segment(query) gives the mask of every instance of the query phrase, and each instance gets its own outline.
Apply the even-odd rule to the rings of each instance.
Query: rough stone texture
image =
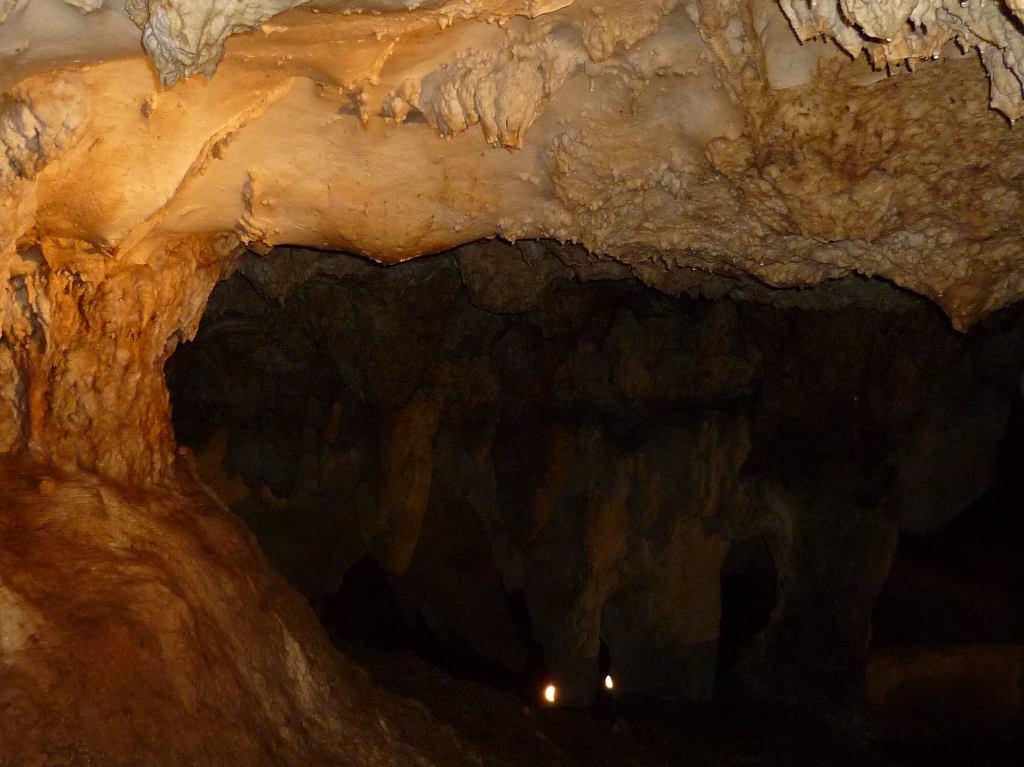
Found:
[[[277,14],[301,4],[301,0],[275,0],[260,2],[241,0],[218,0],[211,2],[188,0],[127,0],[125,8],[132,21],[143,30],[143,45],[156,66],[162,87],[172,86],[181,77],[198,73],[212,77],[224,53],[224,43],[229,36],[238,32],[250,30]]]
[[[0,345],[0,381],[4,382],[0,386],[0,451],[9,452],[18,447],[22,437],[20,427],[24,420],[19,404],[25,400],[20,396],[19,387],[20,383],[18,370],[15,364],[13,355],[8,347]]]
[[[288,764],[357,765],[478,764],[478,759],[418,707],[379,692],[364,674],[335,653],[306,605],[268,568],[254,541],[231,515],[186,476],[177,489],[142,492],[110,484],[90,475],[46,470],[23,461],[0,466],[0,570],[0,764],[284,765]]]
[[[180,338],[194,332],[210,289],[222,275],[224,250],[233,246],[230,240],[219,250],[202,241],[179,241],[162,254],[143,263],[112,265],[65,242],[49,242],[42,248],[21,258],[21,271],[8,282],[8,303],[5,307],[5,341],[14,367],[14,385],[4,389],[7,410],[24,417],[20,424],[22,440],[11,441],[59,465],[94,470],[111,477],[150,480],[163,476],[173,458],[174,441],[168,418],[167,398],[161,379],[162,366]],[[15,418],[8,427],[17,431],[20,423]]]
[[[781,4],[798,35],[805,40],[824,35],[833,39],[854,58],[864,50],[875,67],[890,67],[904,65],[911,70],[917,62],[949,55],[952,42],[961,49],[976,48],[987,70],[991,84],[990,103],[1013,121],[1024,114],[1024,72],[1019,64],[1024,47],[1024,36],[1020,27],[1023,5],[1013,0],[1004,4],[969,0],[883,3],[869,0],[842,0],[837,5],[819,4],[813,0],[784,0]]]
[[[801,40],[829,37],[856,59],[863,50],[874,67],[905,66],[911,71],[917,62],[948,54],[953,41],[963,51],[976,48],[991,80],[991,104],[1013,120],[1024,111],[1024,74],[1018,66],[1024,46],[1024,37],[1018,25],[1024,6],[1017,0],[1001,3],[944,0],[886,3],[876,0],[843,0],[837,5],[820,5],[814,0],[787,0],[780,5]],[[455,10],[454,4],[439,2],[371,0],[356,4],[334,0],[307,3],[302,0],[219,0],[211,4],[185,0],[128,0],[123,11],[142,31],[142,41],[165,87],[198,72],[211,78],[224,55],[225,42],[231,35],[256,29],[277,14],[307,4],[316,12],[375,13],[400,10],[438,12],[462,16],[495,14],[536,16],[563,8],[572,1],[475,4]],[[523,96],[535,105],[562,84],[572,69],[555,50],[576,47],[561,37],[530,50],[519,50],[513,59],[487,53],[470,56],[419,84],[405,84],[390,106],[401,122],[425,91],[438,110],[427,121],[458,130],[483,118],[484,131],[489,140],[496,140],[500,132],[528,128],[533,116],[529,108],[523,111]],[[583,29],[583,49],[596,62],[614,53],[618,35],[629,41],[649,34],[657,16],[640,13],[629,19],[603,7],[595,9],[596,22]],[[740,18],[737,2],[695,3],[690,13],[710,18],[709,28],[724,34],[708,44],[729,68],[738,68],[743,42],[739,26],[721,22]],[[105,8],[104,0],[62,0],[86,14]],[[785,83],[794,76],[785,65],[774,65],[775,82]],[[0,7],[0,24],[6,21],[19,3],[7,0]],[[610,30],[609,19],[626,28],[626,35]],[[494,87],[499,82],[512,88]]]
[[[679,291],[721,276],[750,276],[771,285],[808,286],[853,273],[883,276],[939,303],[958,327],[966,327],[1024,294],[1019,259],[1019,133],[985,105],[985,75],[975,56],[944,47],[942,59],[889,77],[815,39],[800,45],[779,8],[767,0],[615,3],[476,3],[361,6],[317,3],[268,18],[292,3],[195,3],[179,0],[130,4],[164,80],[214,67],[228,34],[261,25],[230,40],[216,75],[160,91],[151,64],[137,54],[138,30],[113,6],[83,14],[58,0],[20,3],[0,29],[5,112],[34,104],[41,142],[3,138],[14,172],[5,167],[0,185],[0,247],[5,261],[48,237],[74,238],[80,251],[145,261],[171,239],[235,235],[259,247],[281,243],[342,248],[391,262],[496,235],[511,239],[545,237],[582,243],[593,252],[616,259],[662,290]],[[1021,93],[1015,70],[1021,36],[1000,3],[920,3],[911,8],[856,1],[823,27],[827,6],[785,4],[801,35],[832,33],[849,48],[885,49],[888,62],[925,55],[950,36],[981,48],[1000,107],[1012,114]],[[864,40],[870,33],[901,27],[890,43]],[[897,21],[905,11],[915,26]]]
[[[685,321],[681,331],[654,300],[618,311],[615,281],[627,270],[668,295],[735,292],[762,299],[766,286],[812,286],[852,275],[880,276],[934,300],[961,330],[1021,297],[1021,135],[986,105],[1015,118],[1021,108],[1018,4],[843,2],[842,10],[766,0],[323,2],[0,0],[0,451],[31,454],[42,464],[174,493],[174,446],[162,373],[171,351],[194,334],[211,288],[234,269],[241,243],[264,252],[276,244],[342,249],[392,263],[495,236],[579,243],[601,258],[592,262],[568,247],[555,262],[530,243],[487,256],[516,264],[515,276],[497,278],[490,262],[469,251],[441,265],[420,264],[379,291],[366,264],[322,267],[300,249],[292,252],[292,271],[246,265],[264,296],[241,296],[263,321],[285,323],[269,334],[243,311],[225,333],[228,380],[248,362],[263,373],[215,404],[227,409],[218,448],[241,480],[220,483],[240,498],[239,509],[264,528],[287,524],[318,538],[317,556],[281,551],[310,594],[335,580],[366,549],[378,554],[394,571],[416,567],[415,545],[426,529],[440,443],[443,456],[473,456],[471,509],[494,552],[494,569],[538,609],[552,662],[585,689],[613,592],[627,588],[692,612],[692,622],[667,621],[651,628],[672,668],[685,669],[672,683],[700,694],[714,670],[710,644],[719,607],[712,585],[728,541],[763,534],[780,567],[800,579],[816,573],[834,538],[809,549],[809,564],[793,553],[834,515],[877,519],[853,547],[876,554],[856,573],[874,583],[893,524],[916,530],[939,524],[985,482],[989,458],[979,450],[998,423],[1001,380],[981,381],[953,342],[950,356],[881,366],[867,334],[856,342],[851,382],[867,369],[885,370],[935,406],[924,415],[903,401],[891,414],[878,404],[878,386],[808,385],[798,401],[786,393],[787,352],[743,340],[771,319],[742,311],[734,318],[708,310]],[[808,403],[828,424],[851,406],[866,432],[889,435],[876,463],[861,461],[847,446],[871,444],[857,431],[837,429],[829,463],[810,459],[812,442],[798,430],[795,447],[758,419],[770,406],[807,429],[798,409]],[[748,449],[762,487],[826,481],[836,464],[849,471],[816,517],[818,499],[791,495],[765,505],[790,533],[743,523],[736,472]],[[801,45],[792,33],[832,36],[851,52],[864,47],[875,64],[909,63],[952,40],[981,51],[982,63],[946,44],[940,60],[911,73],[874,71],[817,40]],[[853,624],[827,626],[843,638],[841,666],[857,663],[865,625],[863,599],[836,582],[822,588],[845,597]],[[778,612],[776,634],[801,625],[795,605],[822,597],[795,585]],[[570,285],[567,267],[600,280],[597,312]],[[861,306],[844,320],[877,336],[885,329]],[[766,397],[757,409],[754,384],[761,364],[755,350],[779,362],[765,368]],[[629,607],[621,625],[649,625],[649,611]],[[1,615],[29,613],[4,591]],[[187,605],[201,613],[215,596],[189,594]],[[677,579],[669,584],[652,563],[666,557]],[[812,366],[824,367],[820,342],[807,340]],[[965,388],[977,385],[979,410],[963,407]],[[470,307],[531,314],[522,323]],[[336,304],[334,277],[355,288]],[[686,495],[685,509],[666,509],[671,492]],[[821,652],[793,656],[820,671]],[[618,631],[624,660],[638,643]],[[171,610],[143,617],[154,632]],[[368,480],[371,467],[385,465],[385,481]],[[802,455],[804,475],[781,459]],[[449,351],[460,361],[454,368],[437,359]],[[436,609],[434,625],[458,622]],[[478,428],[459,438],[457,428],[473,422]],[[869,298],[868,308],[902,300]],[[354,534],[334,546],[338,527]]]

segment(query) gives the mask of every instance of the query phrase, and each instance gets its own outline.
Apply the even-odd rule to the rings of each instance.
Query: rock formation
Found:
[[[831,35],[852,55],[866,49],[879,71],[817,39],[799,43],[782,12],[773,3],[505,3],[353,6],[314,2],[283,13],[291,2],[195,4],[185,0],[107,5],[36,0],[15,3],[1,29],[4,154],[1,241],[6,261],[35,244],[45,253],[57,243],[120,263],[148,261],[172,242],[188,238],[343,248],[390,262],[493,235],[574,240],[626,264],[649,283],[675,291],[717,275],[751,275],[771,285],[807,285],[853,273],[883,276],[936,300],[961,328],[1022,295],[1015,265],[1019,198],[1014,167],[1019,134],[985,104],[986,75],[972,51],[977,47],[992,79],[992,103],[1013,119],[1021,97],[1013,51],[1022,38],[1000,3],[934,3],[907,7],[852,3],[838,16],[800,0],[784,7],[800,36]],[[160,88],[199,72],[209,76]]]
[[[713,580],[737,535],[769,540],[781,577],[810,578],[847,528],[818,540],[822,519],[809,510],[826,470],[816,460],[804,490],[792,493],[792,468],[751,399],[761,354],[788,356],[758,334],[756,311],[715,310],[693,320],[694,350],[655,311],[608,313],[600,327],[579,322],[573,290],[554,294],[564,306],[536,306],[562,280],[634,277],[666,294],[752,297],[859,276],[880,277],[934,301],[962,331],[1022,297],[1020,135],[1022,41],[1016,0],[908,3],[698,0],[488,0],[408,2],[125,0],[0,0],[0,453],[5,455],[1,556],[26,577],[0,576],[0,666],[6,727],[28,734],[24,753],[56,743],[52,760],[408,763],[408,751],[385,718],[377,731],[338,702],[363,690],[321,646],[323,638],[177,454],[163,367],[180,343],[194,338],[211,291],[251,252],[283,245],[342,250],[390,264],[487,238],[550,241],[512,249],[496,243],[394,280],[382,299],[350,262],[351,310],[306,317],[324,349],[281,328],[279,339],[297,346],[295,377],[324,369],[311,353],[334,354],[335,378],[320,383],[381,419],[361,433],[330,396],[246,425],[248,394],[240,388],[231,432],[219,444],[238,471],[224,498],[291,508],[306,490],[329,495],[359,485],[368,464],[384,467],[380,485],[350,499],[361,536],[348,552],[325,547],[325,562],[306,562],[312,584],[342,568],[363,545],[396,574],[416,570],[416,542],[432,538],[431,499],[468,481],[478,532],[504,553],[487,577],[488,589],[518,573],[555,663],[574,679],[589,673],[602,620],[624,660],[640,652],[630,627],[645,626],[681,687],[708,687],[717,603],[677,585]],[[924,414],[861,400],[867,422],[891,426],[889,452],[903,504],[891,510],[887,484],[836,441],[844,481],[828,485],[827,516],[874,508],[861,576],[875,584],[896,529],[932,526],[983,483],[985,456],[930,437],[959,433],[972,448],[998,429],[999,408],[962,409],[961,391],[974,374],[958,346],[941,372],[916,359],[885,368],[936,406]],[[284,271],[245,265],[259,289],[252,311],[278,318],[268,299],[306,291],[322,307],[337,285],[312,278],[326,267],[299,249]],[[92,726],[114,717],[140,738],[203,717],[210,728],[165,753],[141,752]],[[800,629],[806,592],[783,592],[764,646]],[[854,663],[866,629],[863,596],[842,589],[857,625],[831,626]],[[238,701],[274,701],[251,717],[245,738],[213,746]],[[655,596],[699,617],[682,625],[634,609]],[[130,714],[137,689],[173,701],[164,714]],[[97,688],[111,704],[70,715],[69,701]],[[755,502],[766,528],[738,532],[736,510]],[[373,308],[379,299],[423,321],[396,327]],[[484,354],[504,311],[530,314]],[[103,618],[112,604],[129,607],[142,644],[128,642],[134,627]],[[624,402],[657,427],[635,442]],[[469,322],[460,336],[435,325],[448,309]],[[213,584],[223,584],[249,616],[240,623]],[[766,369],[767,399],[796,412]],[[616,620],[625,571],[638,595]],[[298,440],[306,449],[282,462],[276,440]],[[585,583],[568,583],[555,566],[588,568]],[[457,366],[439,363],[443,343],[458,343]],[[665,515],[671,493],[688,497],[685,511]],[[538,432],[528,417],[536,401],[548,401]],[[740,465],[769,467],[741,487]],[[294,729],[309,713],[310,737],[295,745]],[[362,339],[346,334],[354,316],[371,328]],[[111,656],[144,671],[118,678]],[[382,346],[404,362],[399,371],[376,355]],[[979,399],[994,402],[1001,385],[988,381]],[[877,361],[854,353],[856,373]],[[471,303],[491,309],[495,319],[468,312]],[[684,415],[658,423],[662,405]],[[47,720],[55,699],[68,715]],[[346,736],[372,731],[357,749]],[[826,660],[798,651],[793,662]],[[319,499],[302,498],[315,518]]]
[[[674,293],[721,276],[750,275],[771,285],[808,285],[854,272],[886,277],[936,300],[961,328],[1020,296],[1016,133],[984,105],[983,76],[974,58],[957,55],[889,79],[815,41],[800,46],[775,6],[546,4],[344,8],[315,4],[269,19],[291,4],[131,2],[128,7],[36,0],[6,4],[0,35],[5,93],[0,108],[5,163],[0,170],[0,245],[4,315],[0,368],[11,372],[0,394],[5,449],[25,443],[62,463],[125,477],[157,473],[170,462],[171,444],[157,372],[178,339],[190,337],[208,291],[231,267],[238,244],[336,246],[391,262],[492,235],[571,239],[620,262],[649,283]],[[960,17],[997,14],[990,8],[913,10],[913,25],[930,30],[929,45],[957,28],[963,42],[980,45],[1001,94],[1008,74],[991,63],[996,50],[1011,50],[1019,36],[1009,22],[1000,41]],[[88,385],[128,405],[115,445],[62,446],[63,435],[106,421],[111,411]],[[866,7],[823,26],[847,47],[882,28]],[[111,386],[75,379],[113,359],[135,371]],[[904,35],[885,45],[889,64],[917,38]],[[125,289],[148,283],[137,309],[125,310]],[[802,35],[817,15],[787,6]],[[140,338],[129,345],[111,323],[132,325]],[[215,75],[160,89],[186,75]],[[101,428],[88,428],[88,439],[107,440]],[[153,60],[141,55],[138,27]],[[55,376],[69,392],[53,392]]]
[[[178,487],[139,493],[89,475],[59,472],[22,461],[4,466],[0,481],[4,490],[0,552],[4,575],[0,587],[0,764],[162,764],[473,764],[477,758],[417,709],[380,693],[360,671],[340,662],[316,626],[314,616],[265,564],[254,542],[218,503],[183,477]]]
[[[952,332],[932,306],[881,283],[848,281],[824,290],[772,294],[775,305],[725,297],[713,302],[655,294],[626,273],[585,281],[571,266],[581,255],[561,246],[486,244],[388,269],[345,256],[290,249],[245,258],[238,274],[217,288],[196,341],[173,358],[169,373],[178,435],[198,451],[203,472],[254,530],[279,568],[316,603],[338,588],[346,571],[367,554],[383,567],[399,600],[438,634],[467,644],[478,654],[517,672],[529,648],[514,643],[502,593],[522,592],[547,667],[566,700],[589,700],[598,686],[598,653],[604,641],[622,693],[673,688],[694,699],[709,696],[720,669],[722,581],[729,552],[759,540],[768,550],[776,597],[730,661],[741,683],[764,694],[792,696],[853,691],[864,671],[875,599],[890,566],[898,533],[936,530],[980,496],[992,478],[995,445],[1007,421],[1024,327],[1015,313],[964,338]],[[546,286],[516,279],[516,261],[549,278]]]

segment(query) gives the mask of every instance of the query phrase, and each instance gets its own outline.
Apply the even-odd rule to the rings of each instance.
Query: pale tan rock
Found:
[[[784,0],[781,4],[798,35],[804,40],[824,35],[832,38],[855,58],[864,49],[873,65],[879,67],[905,66],[912,70],[917,61],[939,58],[948,53],[947,44],[953,41],[962,49],[976,48],[987,70],[991,83],[991,104],[1013,121],[1024,114],[1023,71],[1019,64],[1024,47],[1024,39],[1017,20],[1004,13],[1001,3],[987,3],[980,0],[903,0],[894,3],[874,2],[870,0],[843,0],[838,5],[806,0]]]
[[[254,28],[274,15],[301,4],[301,0],[219,0],[211,3],[200,0],[127,0],[126,9],[132,20],[143,32],[143,44],[157,67],[162,85],[171,86],[181,77],[186,77],[197,73],[212,77],[224,53],[224,43],[229,35]]]
[[[961,327],[1022,294],[1015,268],[1019,196],[1010,162],[1021,140],[984,106],[978,65],[946,44],[940,61],[891,78],[877,77],[823,43],[798,44],[774,4],[750,3],[529,4],[429,5],[383,15],[325,4],[287,12],[232,40],[213,81],[194,80],[160,92],[149,63],[126,52],[125,17],[106,7],[85,16],[56,0],[32,0],[0,27],[0,46],[23,79],[9,92],[15,104],[65,104],[73,81],[83,116],[43,113],[43,136],[68,135],[68,140],[16,160],[49,169],[30,184],[12,176],[3,186],[1,232],[34,232],[24,245],[45,235],[82,238],[100,251],[124,253],[147,241],[234,233],[258,248],[280,243],[345,248],[391,262],[493,235],[569,239],[627,264],[658,287],[700,283],[708,272],[749,275],[773,285],[805,285],[855,272],[883,276],[935,299]],[[203,44],[179,47],[211,64],[225,18],[250,19],[257,6],[222,6],[203,19],[181,6],[181,34],[194,36],[209,21]],[[800,34],[828,32],[853,51],[876,45],[837,17],[823,26],[828,6],[786,6]],[[68,38],[72,29],[63,12],[79,20],[91,48],[76,38],[69,54],[55,56],[42,33],[51,17]],[[892,20],[863,3],[850,6],[876,32]],[[32,74],[77,62],[88,67],[71,78]],[[990,10],[956,5],[952,11],[986,23]],[[984,34],[1013,43],[1014,38],[992,27]],[[517,151],[488,151],[479,138]],[[911,11],[923,24],[929,17],[920,4]]]

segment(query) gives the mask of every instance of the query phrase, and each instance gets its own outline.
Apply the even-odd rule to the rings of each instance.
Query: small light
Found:
[[[604,687],[608,690],[614,690],[614,681],[611,675],[606,675],[604,679]]]
[[[553,705],[557,699],[557,687],[553,684],[549,684],[544,688],[543,697],[546,702]]]

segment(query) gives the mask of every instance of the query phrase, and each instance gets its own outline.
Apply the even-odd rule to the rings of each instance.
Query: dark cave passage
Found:
[[[459,636],[445,636],[437,634],[422,611],[415,609],[411,615],[400,603],[385,572],[372,557],[364,556],[346,572],[337,590],[324,596],[317,613],[332,639],[341,646],[350,647],[354,643],[388,652],[410,652],[455,678],[472,680],[495,688],[513,690],[532,702],[544,685],[542,653],[532,638],[521,594],[506,595],[506,606],[515,626],[516,638],[531,650],[523,668],[511,669],[482,655]]]
[[[470,729],[512,705],[541,709],[544,687],[555,684],[558,704],[545,721],[582,764],[587,747],[568,733],[627,733],[627,755],[612,749],[592,763],[658,764],[696,730],[770,759],[766,738],[799,752],[801,741],[777,732],[795,711],[819,711],[867,741],[936,741],[930,710],[947,706],[968,739],[982,732],[1010,733],[1024,721],[1019,674],[1006,719],[975,722],[949,689],[929,689],[947,660],[892,661],[910,648],[1000,647],[999,668],[1011,668],[1023,643],[1020,559],[1024,420],[1018,387],[1024,353],[1024,311],[1008,309],[967,335],[954,333],[933,305],[881,282],[853,278],[806,291],[775,291],[726,283],[718,296],[658,294],[615,265],[570,258],[562,245],[487,243],[385,269],[339,254],[290,249],[246,258],[239,272],[216,288],[195,341],[182,346],[167,365],[177,439],[193,450],[203,479],[252,529],[270,560],[310,600],[336,644],[404,693],[423,698],[472,697],[458,726]],[[717,724],[749,706],[767,723],[731,736]],[[920,698],[920,717],[900,724],[891,710]],[[546,763],[525,745],[505,763]],[[919,751],[879,757],[912,765]],[[823,739],[819,759],[844,747]]]
[[[965,763],[978,759],[972,752],[986,753],[990,763],[1008,764],[1020,762],[1020,680],[1024,678],[1024,577],[1019,566],[1024,559],[1024,531],[1022,509],[1024,486],[1020,469],[1024,464],[1024,405],[1019,390],[1013,394],[1007,428],[998,443],[992,480],[981,496],[961,514],[937,530],[902,535],[888,578],[880,593],[874,616],[873,659],[867,674],[868,685],[883,711],[897,751],[923,762],[942,764]]]
[[[719,633],[718,678],[724,678],[736,667],[741,653],[770,623],[771,615],[777,604],[778,573],[767,542],[762,536],[733,542],[721,569],[721,615]]]

